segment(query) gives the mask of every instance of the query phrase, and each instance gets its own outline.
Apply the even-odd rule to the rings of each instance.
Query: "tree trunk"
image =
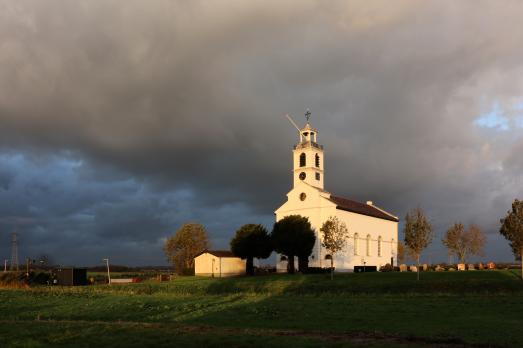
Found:
[[[306,272],[308,268],[308,257],[298,257],[298,261],[299,271],[302,273],[306,273]]]
[[[418,282],[420,278],[420,267],[419,269],[420,263],[420,256],[418,253],[417,258],[417,278]]]
[[[331,280],[333,280],[333,269],[334,271],[333,262],[333,253],[331,256]]]
[[[287,269],[289,274],[294,274],[295,270],[294,263],[294,255],[288,255],[288,260]]]
[[[246,271],[247,275],[254,275],[253,257],[247,257],[246,262]]]

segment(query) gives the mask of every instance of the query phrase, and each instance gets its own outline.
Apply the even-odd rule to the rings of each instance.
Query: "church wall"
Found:
[[[398,224],[397,222],[380,219],[341,210],[337,210],[337,217],[347,225],[349,236],[347,243],[343,251],[334,257],[335,267],[340,271],[352,271],[355,266],[363,265],[379,267],[391,262],[391,256],[394,260],[395,265],[396,263],[398,234]],[[378,255],[378,240],[380,236],[382,237],[381,244],[381,256]],[[358,245],[355,251],[355,242],[354,237],[356,233],[358,236]],[[367,254],[367,236],[370,235],[369,252]]]
[[[287,216],[292,215],[299,215],[307,217],[312,227],[316,232],[316,243],[309,261],[309,266],[314,267],[320,267],[321,262],[320,257],[321,253],[321,246],[318,233],[324,221],[335,212],[335,204],[323,198],[318,190],[307,185],[300,182],[295,189],[291,190],[288,194],[288,201],[276,211],[276,222]],[[276,263],[278,271],[286,271],[287,263],[279,261],[281,256],[278,253]],[[304,202],[300,200],[299,195],[304,192],[307,196]],[[297,259],[295,263],[297,265]]]
[[[288,202],[275,212],[277,221],[286,216],[295,214],[307,217],[316,233],[316,244],[309,259],[309,267],[330,267],[330,260],[324,258],[329,253],[321,245],[321,234],[320,229],[324,222],[331,216],[336,216],[347,225],[349,236],[344,250],[335,256],[334,265],[337,271],[353,271],[354,266],[365,265],[379,267],[391,262],[391,256],[396,264],[398,233],[398,223],[336,209],[335,204],[326,199],[315,189],[309,188],[304,185],[300,185],[288,193]],[[281,255],[277,255],[276,265],[279,272],[286,272],[287,262],[280,262]],[[355,255],[354,244],[354,233],[359,234],[357,255]],[[371,235],[369,256],[366,251],[366,236]],[[307,201],[300,201],[298,195],[304,191],[307,195]],[[381,249],[381,256],[378,256],[378,237],[382,236]]]

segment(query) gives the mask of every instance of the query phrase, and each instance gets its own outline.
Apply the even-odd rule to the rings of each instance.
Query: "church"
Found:
[[[331,256],[326,249],[321,246],[321,235],[320,228],[329,217],[334,216],[347,225],[348,235],[344,250],[334,255],[334,267],[337,272],[352,272],[358,266],[374,266],[378,269],[382,266],[388,264],[396,264],[398,233],[398,217],[378,207],[371,201],[363,203],[341,197],[324,190],[325,164],[323,146],[318,143],[318,132],[309,123],[310,112],[306,112],[307,124],[301,129],[289,118],[299,132],[299,141],[293,148],[293,187],[287,194],[287,201],[275,211],[276,221],[290,215],[300,215],[308,218],[316,234],[316,243],[309,258],[309,267],[330,267],[330,260]],[[277,254],[276,264],[278,272],[286,272],[288,261],[284,255]],[[298,266],[297,257],[294,265]]]

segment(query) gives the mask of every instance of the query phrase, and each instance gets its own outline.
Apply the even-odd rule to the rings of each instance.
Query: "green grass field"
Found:
[[[199,347],[203,346],[224,347],[465,347],[523,347],[523,282],[518,277],[518,271],[472,271],[468,272],[423,273],[420,281],[416,282],[414,273],[337,274],[332,282],[327,275],[276,275],[247,278],[217,279],[185,277],[166,283],[149,282],[125,285],[77,287],[37,287],[29,289],[0,289],[0,347],[85,347],[100,346],[123,347]]]

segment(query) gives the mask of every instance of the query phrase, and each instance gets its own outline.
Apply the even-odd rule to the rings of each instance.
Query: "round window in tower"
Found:
[[[305,193],[301,193],[299,197],[301,201],[304,201],[306,198],[306,194]]]
[[[304,180],[306,178],[306,174],[305,172],[301,172],[299,175],[299,179],[302,180]]]

